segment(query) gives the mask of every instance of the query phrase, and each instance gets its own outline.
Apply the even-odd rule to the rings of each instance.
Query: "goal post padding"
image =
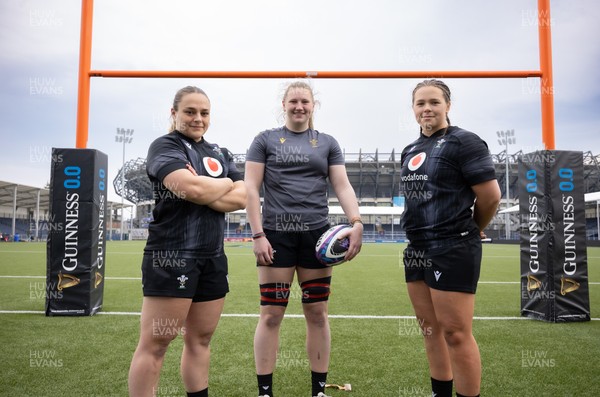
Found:
[[[563,151],[545,150],[522,155],[519,161],[519,210],[520,216],[521,316],[552,322],[567,322],[590,321],[590,316],[587,259],[583,165],[583,153],[578,151]]]
[[[50,219],[54,226],[48,236],[47,247],[46,308],[45,312],[47,316],[90,316],[101,310],[103,302],[105,263],[106,222],[110,219],[107,209],[107,155],[95,149],[73,149],[53,148],[52,155],[50,190]]]

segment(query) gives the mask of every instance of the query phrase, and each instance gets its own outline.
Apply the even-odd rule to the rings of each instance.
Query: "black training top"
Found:
[[[157,138],[151,145],[148,152],[146,170],[152,185],[155,207],[153,211],[153,220],[149,226],[149,233],[145,253],[168,250],[171,255],[207,257],[223,254],[224,213],[216,211],[205,205],[196,204],[176,196],[177,186],[166,187],[162,182],[169,173],[179,169],[186,169],[186,164],[190,163],[199,176],[222,178],[228,177],[235,182],[243,179],[242,174],[238,171],[228,150],[202,140],[196,142],[177,131]]]
[[[470,186],[496,179],[494,166],[486,143],[475,134],[455,126],[451,126],[447,129],[441,129],[429,137],[421,134],[419,138],[404,149],[401,158],[401,190],[405,199],[405,208],[401,223],[411,243],[416,245],[431,246],[442,240],[469,238],[480,232],[473,218],[471,208],[476,197]]]

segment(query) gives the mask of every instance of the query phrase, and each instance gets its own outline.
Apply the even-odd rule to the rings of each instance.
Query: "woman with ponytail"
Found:
[[[220,319],[225,297],[228,291],[228,263],[224,251],[224,213],[246,208],[246,192],[241,173],[237,170],[229,151],[205,140],[204,136],[210,124],[210,102],[205,92],[198,87],[187,86],[176,93],[171,111],[172,123],[169,134],[158,137],[150,146],[147,158],[147,173],[152,185],[155,204],[142,263],[142,287],[144,295],[141,312],[140,339],[132,360],[129,375],[129,396],[149,397],[160,394],[158,387],[159,377],[165,354],[171,341],[179,335],[183,338],[183,351],[181,359],[181,374],[188,397],[207,397],[210,354],[210,341]]]
[[[451,397],[454,383],[457,396],[478,396],[480,391],[481,365],[478,347],[472,333],[472,325],[476,291],[480,270],[482,251],[480,235],[496,213],[500,198],[500,190],[496,179],[494,166],[486,143],[475,134],[450,124],[448,115],[451,106],[450,89],[441,80],[431,79],[418,84],[412,92],[412,108],[420,129],[419,138],[404,149],[401,158],[401,186],[405,200],[405,209],[401,223],[410,242],[404,252],[403,260],[408,293],[424,337],[425,349],[429,364],[433,395],[440,397]]]
[[[313,396],[323,397],[329,363],[331,340],[328,318],[328,301],[333,268],[321,264],[316,258],[314,248],[319,237],[330,227],[328,221],[328,184],[329,180],[352,227],[347,230],[345,236],[349,237],[350,245],[345,258],[351,261],[361,250],[363,228],[354,191],[347,177],[344,158],[339,145],[333,137],[314,129],[313,118],[315,103],[312,87],[302,80],[287,86],[281,102],[285,117],[285,126],[264,131],[255,137],[247,153],[245,179],[248,191],[248,216],[253,235],[253,250],[256,258],[260,291],[260,316],[254,339],[254,348],[259,396],[274,397],[273,378],[279,344],[279,331],[290,296],[291,284],[296,274],[302,293],[302,304],[307,330],[306,342]],[[264,186],[264,200],[261,207],[260,188]],[[300,395],[294,393],[284,395]]]

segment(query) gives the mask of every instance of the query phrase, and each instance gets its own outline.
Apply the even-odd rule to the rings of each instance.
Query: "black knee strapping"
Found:
[[[288,304],[290,293],[290,283],[268,283],[266,284],[260,284],[260,292],[261,296],[260,303],[262,305],[266,305],[287,306]]]
[[[327,301],[329,299],[330,291],[330,287],[331,277],[325,277],[323,278],[315,279],[307,281],[301,283],[302,295],[302,303],[311,303],[323,301]]]

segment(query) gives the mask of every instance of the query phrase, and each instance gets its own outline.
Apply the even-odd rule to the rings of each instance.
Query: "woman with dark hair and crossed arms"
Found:
[[[142,263],[142,277],[143,299],[139,342],[131,362],[129,377],[129,396],[149,397],[157,394],[159,377],[165,354],[170,343],[178,335],[182,336],[184,344],[181,360],[181,373],[188,397],[207,397],[211,339],[222,313],[225,297],[228,291],[228,263],[224,251],[224,213],[244,208],[246,203],[246,189],[241,175],[227,150],[204,140],[204,136],[210,124],[210,102],[205,92],[197,87],[189,86],[179,90],[175,96],[171,112],[173,121],[170,133],[157,138],[150,146],[147,159],[147,171],[156,201]]]

